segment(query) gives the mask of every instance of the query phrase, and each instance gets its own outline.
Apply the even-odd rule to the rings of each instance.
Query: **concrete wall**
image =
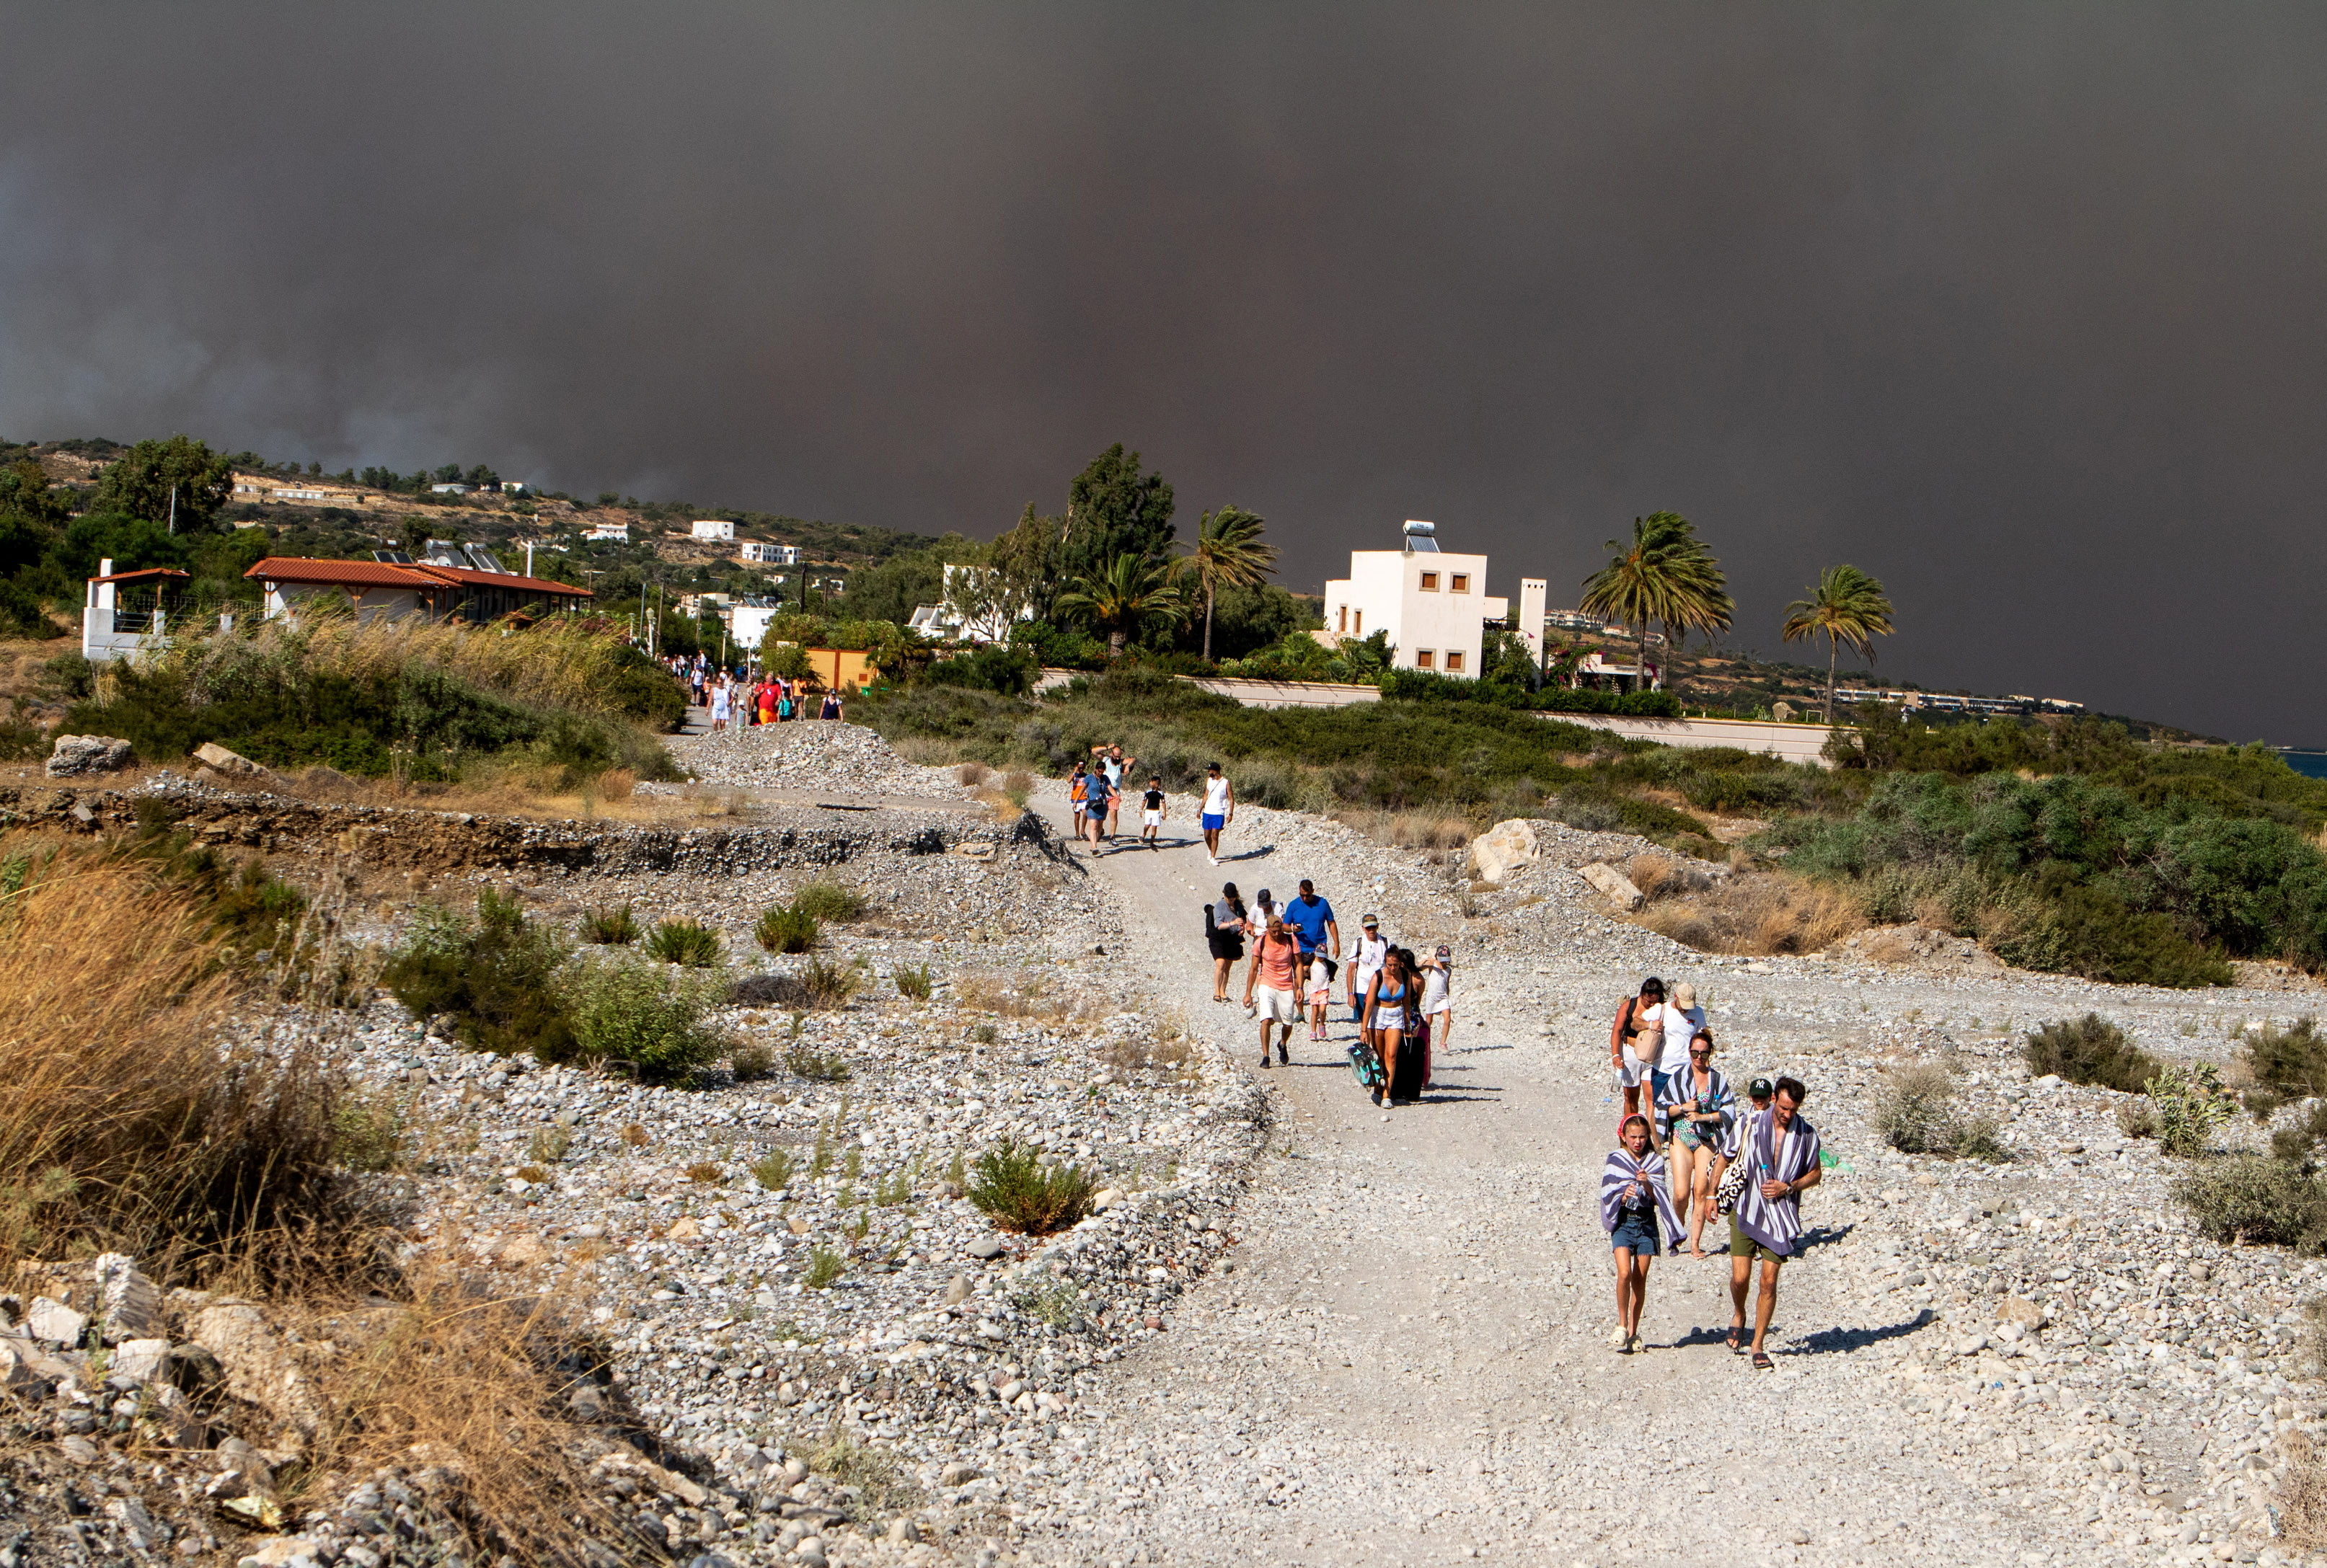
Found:
[[[1821,753],[1832,728],[1828,725],[1698,718],[1679,720],[1615,715],[1545,713],[1541,717],[1612,732],[1629,738],[1647,740],[1681,748],[1730,747],[1773,755],[1792,762],[1810,762],[1828,769],[1833,766]]]

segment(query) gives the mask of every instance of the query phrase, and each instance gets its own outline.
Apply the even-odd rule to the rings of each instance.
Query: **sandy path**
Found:
[[[1295,1032],[1294,1066],[1266,1072],[1277,1124],[1242,1215],[1235,1265],[1196,1287],[1164,1335],[1120,1362],[1093,1405],[1103,1419],[1089,1452],[1050,1480],[1076,1518],[1052,1555],[1087,1563],[1671,1562],[1711,1549],[1724,1562],[2115,1561],[2048,1500],[2040,1517],[1967,1484],[1921,1445],[1886,1376],[1912,1327],[1852,1317],[1823,1258],[1790,1265],[1771,1341],[1780,1369],[1758,1376],[1718,1342],[1728,1318],[1725,1261],[1665,1258],[1655,1266],[1643,1357],[1613,1355],[1608,1254],[1593,1199],[1611,1123],[1603,1045],[1544,1039],[1541,997],[1629,984],[1619,958],[1518,974],[1474,966],[1461,977],[1457,1041],[1424,1106],[1384,1117],[1354,1085],[1341,1056],[1352,1031],[1340,1007],[1325,1046]],[[1136,955],[1164,996],[1252,1067],[1259,1031],[1240,1010],[1212,1004],[1199,908],[1224,875],[1285,893],[1313,875],[1350,930],[1376,866],[1304,850],[1303,865],[1246,840],[1248,858],[1212,871],[1199,846],[1106,854],[1089,863],[1119,892]],[[1398,887],[1406,913],[1439,891]],[[1806,1216],[1813,1226],[1839,1217],[1812,1196]]]

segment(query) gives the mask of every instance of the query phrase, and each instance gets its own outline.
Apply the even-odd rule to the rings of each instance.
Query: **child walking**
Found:
[[[1326,1041],[1326,1014],[1332,994],[1332,972],[1328,960],[1321,949],[1313,952],[1308,972],[1306,998],[1310,1015],[1311,1030],[1310,1039],[1313,1041]]]
[[[1152,849],[1159,847],[1158,834],[1167,812],[1165,793],[1161,787],[1160,775],[1151,775],[1144,794],[1141,840]]]
[[[1685,1235],[1673,1206],[1663,1159],[1651,1150],[1648,1117],[1628,1113],[1620,1125],[1621,1146],[1611,1152],[1604,1165],[1600,1190],[1603,1227],[1609,1232],[1614,1268],[1618,1320],[1610,1341],[1619,1354],[1636,1354],[1642,1349],[1640,1330],[1650,1262],[1661,1252],[1659,1224],[1671,1245],[1677,1246]]]

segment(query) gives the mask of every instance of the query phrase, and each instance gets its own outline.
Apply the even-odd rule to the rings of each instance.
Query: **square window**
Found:
[[[1426,571],[1420,574],[1420,590],[1425,592],[1436,592],[1438,585],[1438,573]]]
[[[1417,650],[1416,657],[1417,668],[1427,670],[1434,668],[1435,655],[1433,650],[1427,649]]]
[[[1467,574],[1459,574],[1451,575],[1450,590],[1453,593],[1461,593],[1469,592],[1469,579]]]
[[[1451,650],[1446,654],[1445,667],[1448,672],[1459,672],[1463,669],[1464,653],[1460,650]]]

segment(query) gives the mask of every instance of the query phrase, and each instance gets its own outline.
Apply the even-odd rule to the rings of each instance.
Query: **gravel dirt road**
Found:
[[[1166,1333],[1111,1367],[1089,1469],[1060,1479],[1089,1533],[1069,1535],[1061,1561],[1350,1563],[1673,1562],[1710,1551],[1724,1562],[2121,1561],[2052,1497],[1977,1487],[1927,1449],[1884,1375],[1930,1314],[1862,1311],[1834,1287],[1835,1205],[1811,1194],[1804,1214],[1825,1245],[1789,1268],[1771,1341],[1778,1369],[1759,1375],[1725,1349],[1727,1258],[1664,1257],[1654,1265],[1642,1356],[1615,1355],[1609,1249],[1596,1216],[1596,1181],[1614,1129],[1604,1045],[1573,1029],[1547,1040],[1545,993],[1619,994],[1639,979],[1635,957],[1614,950],[1544,966],[1476,959],[1460,975],[1456,1040],[1422,1105],[1385,1115],[1354,1084],[1342,1053],[1355,1032],[1339,1005],[1324,1045],[1296,1029],[1293,1064],[1266,1071],[1276,1123],[1241,1218],[1234,1265],[1191,1292]],[[1195,1022],[1257,1064],[1259,1025],[1211,1000],[1200,907],[1226,877],[1286,896],[1303,875],[1315,877],[1350,936],[1380,867],[1319,843],[1270,847],[1240,824],[1228,846],[1243,856],[1210,868],[1200,845],[1102,854],[1089,863],[1117,892],[1135,963]],[[1393,940],[1453,919],[1450,890],[1401,880]]]

